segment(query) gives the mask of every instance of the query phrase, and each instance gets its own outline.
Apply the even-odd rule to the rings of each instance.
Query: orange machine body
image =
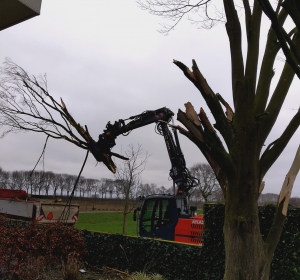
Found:
[[[179,218],[176,226],[175,229],[174,241],[198,245],[202,245],[203,241],[204,223],[204,218],[203,214],[201,214],[190,218]]]

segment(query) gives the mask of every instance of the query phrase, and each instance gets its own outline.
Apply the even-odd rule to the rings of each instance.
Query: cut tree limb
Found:
[[[287,214],[287,210],[289,201],[294,183],[300,168],[300,144],[299,146],[293,162],[290,169],[285,178],[279,197],[278,201],[278,205],[284,200],[283,204],[282,213],[285,217]]]
[[[262,181],[259,188],[259,196],[263,190],[265,186],[265,181]]]
[[[226,109],[225,113],[229,122],[231,122],[233,118],[234,114],[234,113],[231,107],[230,106],[223,98],[219,93],[216,93],[216,95],[219,100],[223,105]]]
[[[65,117],[69,122],[77,131],[84,139],[87,143],[87,146],[90,151],[98,162],[103,162],[106,167],[113,173],[116,173],[116,166],[112,160],[111,156],[114,156],[124,160],[128,160],[129,159],[118,154],[111,152],[109,147],[106,142],[110,142],[109,136],[104,133],[101,136],[101,142],[97,142],[93,139],[89,133],[87,126],[85,126],[85,129],[78,123],[73,118],[68,111],[66,106],[62,99],[61,98],[61,103],[62,109],[65,115]]]
[[[192,120],[197,126],[201,126],[201,123],[195,110],[193,106],[190,102],[188,102],[184,104],[186,108],[186,113],[190,120]]]
[[[201,106],[200,111],[199,115],[198,115],[202,123],[204,128],[211,133],[216,134],[216,132],[209,120],[203,108]]]
[[[61,101],[62,109],[65,114],[65,116],[69,122],[77,131],[85,140],[88,144],[93,140],[88,131],[86,126],[86,130],[78,123],[76,123],[76,122],[72,116],[70,114],[67,109],[65,104],[61,97]]]
[[[221,104],[218,98],[207,82],[203,75],[200,71],[197,65],[195,60],[192,60],[192,71],[185,65],[181,62],[173,59],[173,63],[181,69],[186,77],[191,81],[200,92],[211,112],[216,122],[214,126],[221,134],[227,145],[228,149],[235,145],[234,140],[232,136],[233,135],[232,131],[232,127],[226,116],[224,112]]]

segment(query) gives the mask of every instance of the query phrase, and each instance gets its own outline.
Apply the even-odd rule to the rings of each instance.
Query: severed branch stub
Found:
[[[112,173],[116,173],[116,166],[112,160],[112,156],[114,156],[124,160],[128,160],[128,158],[122,156],[116,153],[111,152],[111,148],[115,145],[115,138],[107,132],[105,131],[101,135],[100,133],[98,143],[93,139],[89,133],[86,125],[85,129],[78,123],[74,119],[70,114],[67,109],[65,104],[61,98],[62,109],[65,114],[66,118],[69,122],[77,131],[84,139],[87,143],[87,146],[89,150],[93,155],[95,159],[99,162],[103,162],[103,163]]]
[[[219,101],[224,105],[226,109],[225,113],[227,118],[229,122],[233,122],[232,121],[234,114],[234,113],[231,107],[230,106],[223,98],[219,93],[216,93],[216,95]]]
[[[287,214],[287,210],[289,201],[295,180],[299,171],[300,167],[300,144],[296,153],[295,157],[290,169],[287,174],[284,181],[279,197],[278,201],[278,205],[283,201],[282,215],[286,216]]]
[[[194,122],[197,126],[201,126],[201,123],[197,114],[195,111],[194,107],[193,106],[190,102],[188,102],[184,104],[186,108],[186,114],[190,120]]]
[[[265,186],[265,181],[262,181],[259,188],[259,196],[261,194]]]

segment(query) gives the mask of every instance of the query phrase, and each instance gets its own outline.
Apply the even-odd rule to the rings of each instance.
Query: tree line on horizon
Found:
[[[31,195],[39,195],[43,194],[54,197],[66,195],[70,194],[74,186],[77,176],[63,173],[55,173],[51,171],[23,171],[25,170],[5,171],[0,166],[0,188],[19,190],[24,190]],[[189,198],[197,204],[201,204],[208,201],[219,202],[223,202],[224,198],[222,192],[211,171],[209,165],[201,163],[193,165],[190,169],[192,175],[196,177],[199,181],[199,185],[192,191]],[[114,198],[124,198],[124,191],[122,183],[120,179],[103,178],[99,179],[86,178],[82,175],[79,179],[77,187],[75,191],[75,196],[83,197]],[[173,187],[158,186],[154,183],[140,183],[138,188],[130,194],[130,198],[133,199],[153,194],[174,194]],[[276,204],[278,199],[278,195],[273,193],[262,193],[257,204],[262,205],[266,203],[272,203]],[[291,197],[290,204],[300,208],[300,197]]]

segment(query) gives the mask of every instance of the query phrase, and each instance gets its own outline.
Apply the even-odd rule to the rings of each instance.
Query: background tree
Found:
[[[57,192],[62,184],[63,184],[63,178],[62,174],[55,174],[54,179],[53,177],[52,185],[53,197],[56,198],[57,194]]]
[[[25,172],[21,171],[14,171],[10,173],[9,184],[9,188],[16,190],[22,190],[23,187],[26,181],[26,176]]]
[[[23,184],[22,188],[23,190],[25,189],[27,193],[28,195],[29,193],[30,186],[31,184],[30,185],[31,180],[30,176],[32,172],[33,171],[24,171],[24,175],[26,179]]]
[[[276,204],[278,200],[278,194],[270,193],[264,193],[266,194],[261,194],[258,200],[258,204],[261,205],[263,205],[267,203]]]
[[[97,182],[97,180],[96,179],[88,178],[86,180],[86,190],[89,196],[91,197],[91,193],[93,189],[94,189]]]
[[[120,194],[122,193],[122,181],[118,179],[115,179],[114,181],[115,187],[115,191],[117,198],[120,198]]]
[[[9,172],[5,171],[0,167],[0,188],[7,188],[9,177]]]
[[[68,197],[70,193],[73,189],[75,182],[77,178],[75,175],[65,174],[64,175],[64,182],[63,187],[64,185],[64,189],[67,193],[67,195]]]
[[[94,184],[92,184],[91,191],[91,192],[95,193],[90,195],[96,199],[97,197],[97,193],[99,189],[100,181],[101,180],[98,180],[94,179]]]
[[[28,187],[28,191],[30,188],[30,194],[36,194],[37,191],[41,192],[41,187],[43,183],[43,179],[44,179],[42,175],[41,176],[42,171],[38,171],[34,170],[36,171],[29,171],[27,175],[27,182],[26,180]]]
[[[225,203],[223,202],[225,201],[224,194],[221,188],[216,189],[213,193],[214,201],[221,203]]]
[[[45,172],[44,173],[44,181],[43,188],[45,191],[47,196],[49,195],[49,191],[52,187],[52,184],[54,180],[55,174],[51,171],[47,171]]]
[[[86,178],[82,176],[81,175],[78,182],[78,186],[77,187],[80,193],[80,197],[83,196],[83,198],[86,191]]]
[[[300,125],[300,110],[296,111],[295,115],[283,130],[279,138],[271,142],[267,139],[276,121],[295,75],[295,70],[285,61],[278,81],[273,81],[274,73],[274,62],[281,47],[274,29],[270,28],[262,58],[261,68],[259,66],[260,58],[259,54],[262,11],[258,0],[249,1],[245,0],[237,4],[232,0],[223,0],[224,17],[213,16],[210,9],[215,1],[199,1],[194,5],[188,1],[164,0],[141,0],[143,8],[154,14],[173,19],[176,25],[186,14],[193,12],[198,13],[207,19],[199,23],[212,25],[217,22],[224,21],[229,41],[230,49],[232,75],[231,79],[233,107],[219,93],[215,93],[199,69],[195,60],[192,61],[192,70],[178,60],[172,61],[195,86],[201,94],[213,116],[215,124],[211,124],[203,108],[197,114],[191,103],[186,103],[186,113],[179,110],[177,118],[187,129],[178,127],[179,131],[191,140],[203,154],[214,171],[225,196],[225,215],[224,228],[225,254],[225,270],[224,279],[269,279],[270,267],[273,255],[281,234],[286,215],[287,203],[292,189],[283,184],[273,224],[265,241],[261,237],[259,224],[257,202],[263,186],[262,181],[265,175],[282,152]],[[292,28],[287,33],[295,49],[295,54],[300,55],[300,41],[298,28]],[[279,25],[283,26],[288,16],[287,11],[278,6],[276,16]],[[243,30],[247,41],[246,53],[243,54],[242,42]],[[246,28],[241,27],[242,12]],[[272,81],[275,85],[274,89],[270,87]],[[217,130],[222,138],[221,142]],[[226,109],[224,113],[222,106]]]
[[[147,196],[152,194],[161,193],[158,188],[156,184],[151,183],[151,184],[146,183],[144,184],[141,183],[139,187],[137,192],[137,196]]]
[[[126,234],[126,228],[127,216],[133,209],[130,204],[130,200],[134,199],[137,192],[138,185],[140,187],[141,174],[144,170],[149,155],[142,156],[142,149],[141,145],[138,145],[137,150],[134,149],[133,145],[130,145],[128,149],[124,154],[130,159],[122,165],[118,166],[117,171],[115,177],[118,181],[120,186],[122,189],[122,193],[124,197],[123,204],[124,202],[123,213],[123,219],[122,234]]]
[[[208,201],[208,197],[212,195],[216,190],[220,188],[220,186],[212,169],[209,164],[198,163],[193,165],[190,169],[192,176],[197,178],[199,183],[194,191],[197,189],[203,198],[206,203]]]
[[[98,190],[101,195],[102,200],[106,195],[106,193],[108,189],[108,182],[106,178],[102,178],[100,182],[99,181]]]
[[[107,191],[108,191],[110,195],[110,199],[111,198],[113,197],[114,189],[114,181],[111,179],[106,179]]]
[[[161,194],[166,194],[171,193],[170,189],[165,188],[167,187],[161,186],[162,187],[158,188],[158,193]]]

